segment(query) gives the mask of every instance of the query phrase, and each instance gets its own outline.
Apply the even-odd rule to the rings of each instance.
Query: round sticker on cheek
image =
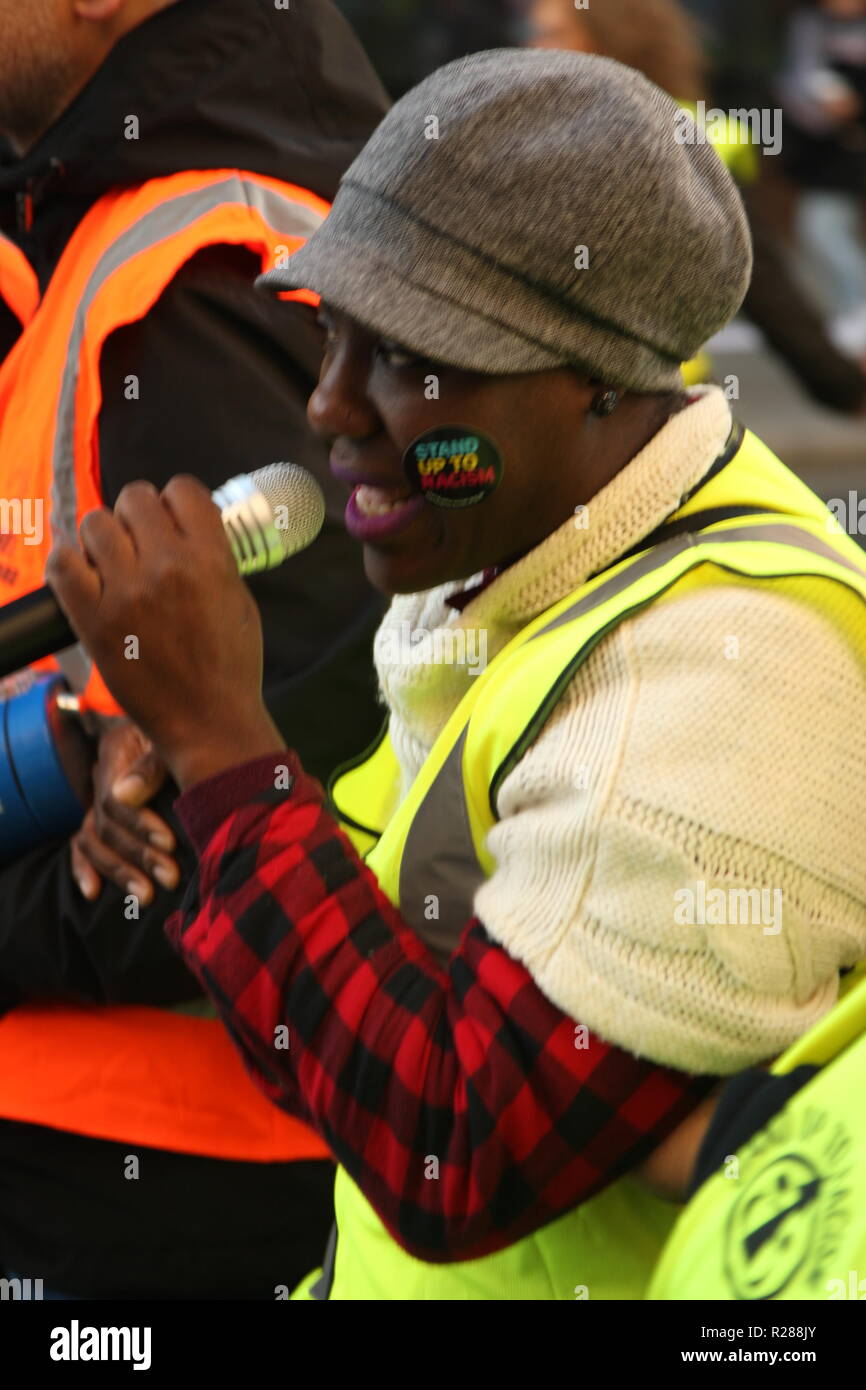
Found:
[[[407,449],[403,461],[405,472],[412,486],[420,489],[425,498],[433,505],[446,508],[472,507],[486,500],[498,487],[502,479],[504,468],[502,455],[494,440],[478,431],[461,426],[446,425],[424,432]]]

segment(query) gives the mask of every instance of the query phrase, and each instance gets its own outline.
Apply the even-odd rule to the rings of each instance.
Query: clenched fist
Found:
[[[117,701],[156,746],[182,788],[227,768],[285,747],[261,699],[262,639],[259,614],[251,594],[239,576],[217,507],[205,487],[191,476],[175,477],[161,493],[146,481],[125,486],[112,513],[105,509],[89,513],[79,527],[83,554],[70,544],[57,543],[47,563],[46,579]]]

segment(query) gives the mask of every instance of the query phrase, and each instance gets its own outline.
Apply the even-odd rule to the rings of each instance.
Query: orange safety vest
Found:
[[[74,537],[83,514],[102,505],[97,426],[101,403],[100,356],[104,342],[118,327],[144,318],[186,261],[208,245],[243,245],[260,256],[263,272],[297,250],[327,215],[330,205],[308,190],[251,172],[229,170],[185,172],[105,195],[88,212],[69,241],[41,301],[35,275],[17,246],[0,236],[0,294],[24,328],[0,369],[0,496],[41,506],[43,535],[0,535],[0,605],[40,587],[53,533]],[[255,1088],[218,1020],[150,1007],[41,1005],[29,1004],[0,1017],[0,1116],[106,1139],[234,1160],[281,1161],[328,1157],[328,1149],[307,1126],[278,1110]],[[113,714],[118,709],[94,667],[90,667],[84,692],[88,707]],[[315,304],[318,298],[304,290],[282,296]]]
[[[40,295],[37,277],[25,255],[13,242],[0,233],[0,297],[18,318],[23,327],[27,326],[34,316],[39,303]]]

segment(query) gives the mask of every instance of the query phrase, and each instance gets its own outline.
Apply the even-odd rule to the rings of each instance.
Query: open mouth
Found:
[[[358,487],[354,494],[355,505],[362,516],[370,518],[387,516],[401,508],[412,499],[412,492],[407,486],[386,488],[364,484]]]
[[[350,535],[362,543],[373,544],[382,541],[389,541],[410,527],[428,508],[424,496],[412,491],[405,482],[391,487],[383,487],[366,484],[357,485],[350,498],[346,511],[346,525]]]

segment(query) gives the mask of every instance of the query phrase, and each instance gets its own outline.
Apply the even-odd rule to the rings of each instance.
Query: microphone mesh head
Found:
[[[250,476],[256,487],[268,503],[287,558],[308,547],[318,536],[325,520],[325,500],[319,485],[311,474],[300,466],[285,462],[278,462],[253,472]]]

